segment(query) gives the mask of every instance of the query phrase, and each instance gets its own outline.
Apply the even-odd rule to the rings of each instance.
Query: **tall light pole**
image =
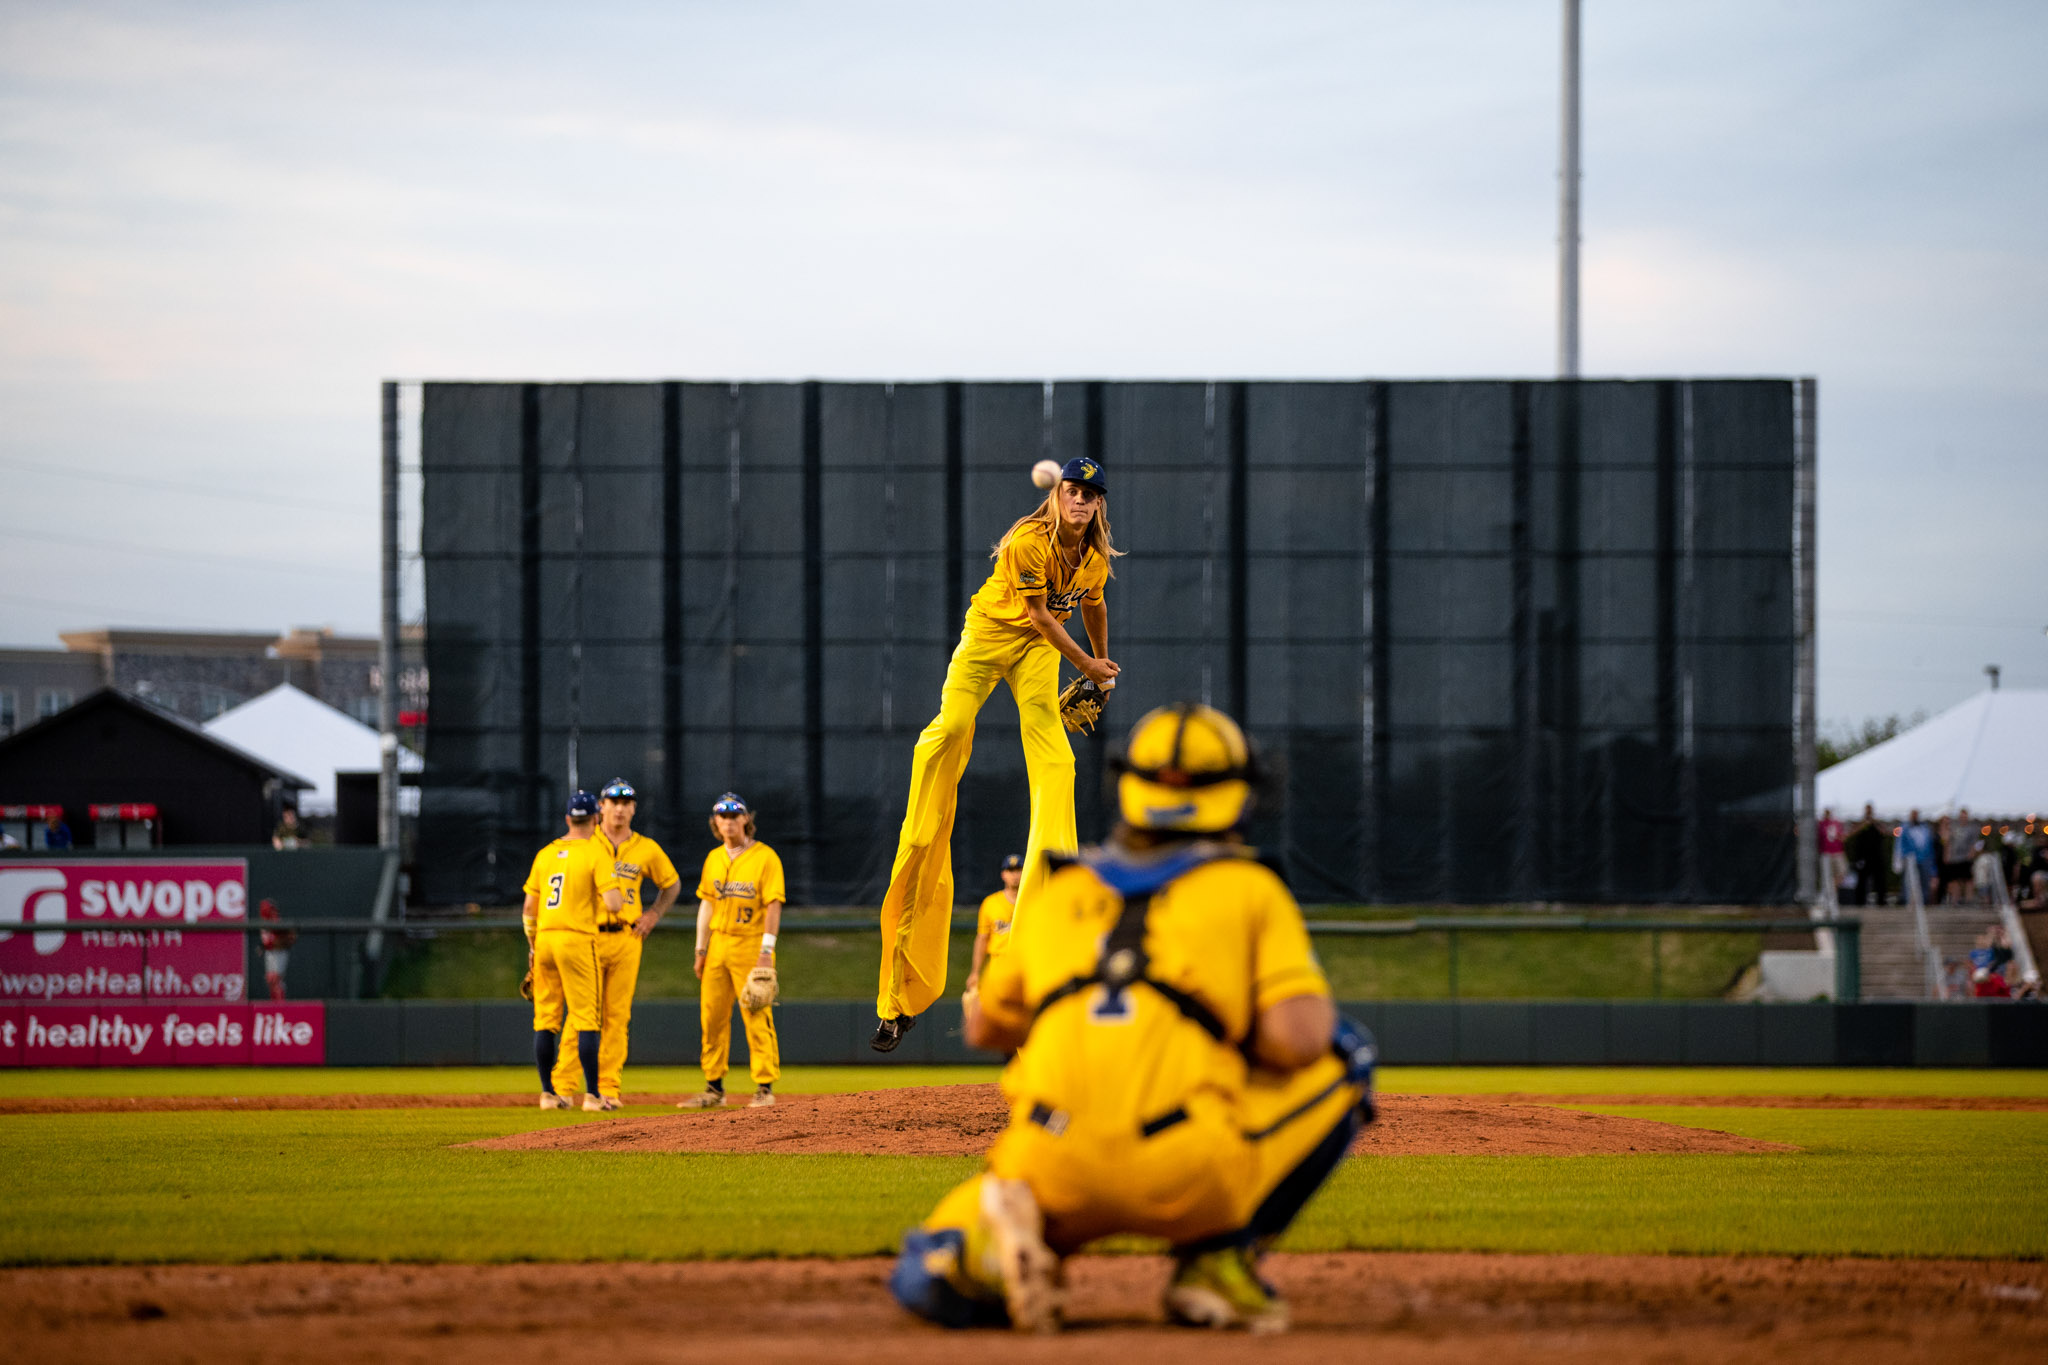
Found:
[[[1576,379],[1580,374],[1579,301],[1580,81],[1580,0],[1563,0],[1560,203],[1559,210],[1559,296],[1558,377]]]

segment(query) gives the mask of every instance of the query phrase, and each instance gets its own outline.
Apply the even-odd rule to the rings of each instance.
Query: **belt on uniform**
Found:
[[[1056,1136],[1063,1134],[1069,1124],[1070,1116],[1066,1111],[1055,1109],[1041,1102],[1034,1104],[1028,1115],[1028,1121]],[[1171,1110],[1139,1125],[1140,1137],[1149,1139],[1186,1121],[1189,1116],[1184,1106],[1177,1106]]]
[[[599,925],[596,930],[600,933],[618,933],[626,930],[632,926],[623,922],[613,922]]]

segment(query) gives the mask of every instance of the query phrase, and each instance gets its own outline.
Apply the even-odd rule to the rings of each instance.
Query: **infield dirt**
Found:
[[[1115,1359],[1122,1365],[1371,1360],[1378,1365],[1459,1360],[1613,1362],[1799,1361],[1799,1365],[2040,1358],[2048,1354],[2048,1269],[2042,1263],[1791,1259],[1347,1253],[1274,1255],[1264,1267],[1294,1308],[1295,1331],[1269,1340],[1165,1328],[1157,1304],[1168,1267],[1155,1256],[1078,1257],[1070,1266],[1069,1330],[1059,1338],[1023,1338],[1000,1332],[950,1333],[909,1319],[886,1296],[887,1260],[476,1266],[279,1265],[40,1269],[0,1272],[0,1291],[10,1304],[10,1357],[53,1362],[186,1360],[429,1361],[439,1365],[597,1359],[887,1362],[891,1364]]]

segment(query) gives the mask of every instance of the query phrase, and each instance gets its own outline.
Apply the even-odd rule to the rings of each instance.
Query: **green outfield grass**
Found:
[[[491,1153],[454,1145],[488,1136],[589,1121],[580,1116],[500,1109],[28,1115],[0,1117],[0,1155],[9,1169],[8,1217],[0,1221],[0,1264],[303,1258],[484,1261],[851,1255],[887,1252],[939,1194],[978,1165],[970,1158]],[[1628,1107],[1623,1113],[1801,1145],[1801,1153],[1761,1156],[1375,1158],[1347,1162],[1290,1235],[1285,1245],[1304,1250],[1400,1248],[1522,1251],[2032,1257],[2048,1254],[2048,1114],[1974,1111],[1839,1111]]]
[[[529,1095],[538,1091],[537,1074],[532,1066],[403,1068],[290,1067],[262,1068],[58,1069],[0,1071],[0,1096],[233,1096],[371,1094],[488,1094]],[[796,1066],[785,1068],[776,1088],[788,1093],[838,1093],[908,1086],[993,1081],[1000,1072],[997,1066],[898,1066]],[[625,1093],[692,1093],[704,1087],[703,1073],[695,1066],[628,1067],[624,1074]]]
[[[1377,1075],[1380,1090],[1396,1094],[1537,1094],[1568,1095],[2048,1097],[2048,1071],[1814,1068],[1383,1067]],[[534,1070],[524,1066],[449,1068],[209,1068],[0,1070],[0,1096],[245,1096],[307,1094],[528,1094],[537,1088]],[[789,1093],[834,1093],[917,1085],[982,1083],[998,1078],[996,1066],[799,1066],[786,1068],[777,1088]],[[626,1071],[626,1094],[692,1092],[703,1084],[697,1067],[634,1067]]]
[[[1638,998],[1718,998],[1761,951],[1761,935],[1742,933],[1650,934],[1606,931],[1595,933],[1533,932],[1461,933],[1458,942],[1458,996],[1477,999]],[[409,942],[396,952],[384,986],[387,998],[514,999],[525,964],[525,944],[518,932],[464,932]],[[1449,938],[1441,932],[1393,937],[1318,936],[1314,944],[1338,997],[1353,999],[1440,999],[1450,997]],[[778,947],[778,967],[785,1000],[866,999],[875,992],[878,941],[873,934],[786,933]],[[675,922],[649,936],[636,995],[642,999],[697,998],[688,926]],[[952,978],[963,981],[971,958],[973,935],[955,934],[951,945]]]

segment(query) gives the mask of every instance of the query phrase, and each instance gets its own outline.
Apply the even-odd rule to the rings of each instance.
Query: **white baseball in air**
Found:
[[[1032,469],[1032,479],[1035,485],[1042,489],[1050,489],[1060,478],[1061,467],[1055,460],[1045,459],[1036,463]]]

